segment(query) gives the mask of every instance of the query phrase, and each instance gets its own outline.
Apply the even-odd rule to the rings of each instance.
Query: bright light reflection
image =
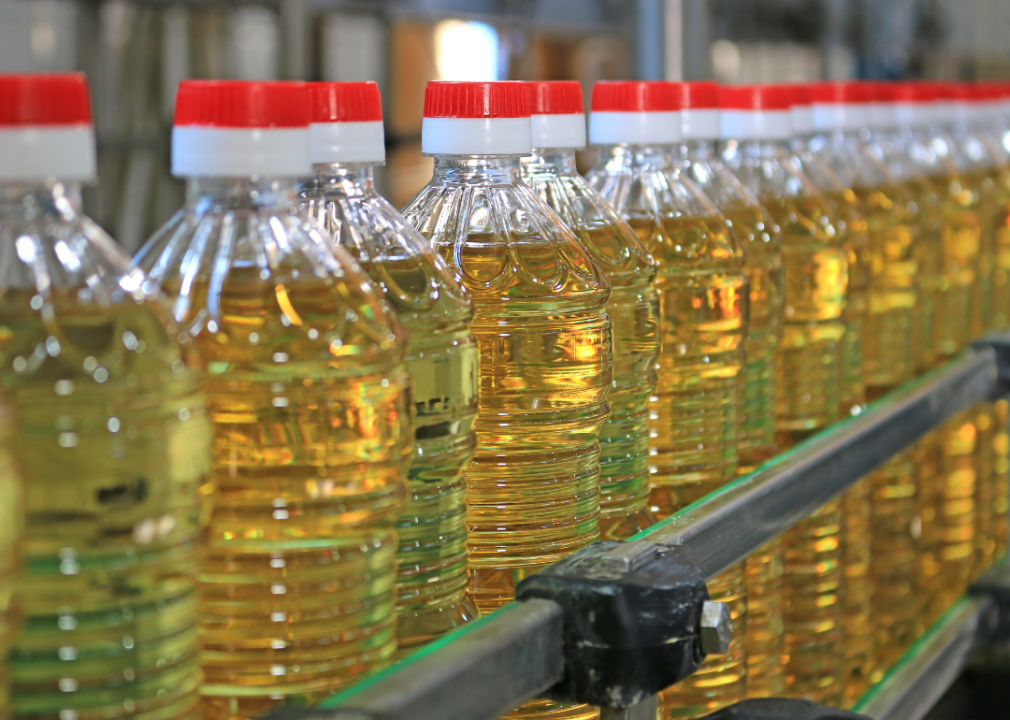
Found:
[[[498,79],[498,34],[494,28],[482,22],[454,20],[446,20],[437,24],[435,31],[435,52],[436,66],[440,79],[458,81],[493,81]]]

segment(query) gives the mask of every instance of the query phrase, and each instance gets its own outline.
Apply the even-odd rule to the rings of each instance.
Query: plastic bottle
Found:
[[[822,193],[828,206],[841,244],[847,251],[849,281],[844,317],[846,329],[838,350],[839,394],[839,410],[841,419],[860,414],[865,407],[866,387],[863,378],[863,328],[869,305],[870,277],[870,243],[866,213],[862,202],[855,192],[824,159],[810,148],[815,136],[812,86],[808,84],[790,84],[792,102],[791,115],[794,127],[794,133],[790,144],[792,160]]]
[[[586,250],[607,276],[612,288],[607,310],[613,321],[614,378],[608,398],[612,414],[601,432],[600,533],[604,539],[625,539],[656,522],[648,507],[649,487],[649,401],[656,387],[656,357],[659,351],[659,319],[658,296],[653,286],[657,265],[637,235],[600,195],[576,172],[575,151],[586,146],[586,130],[581,86],[577,81],[529,82],[532,107],[533,154],[521,160],[523,180],[553,209],[578,236]]]
[[[308,84],[310,103],[310,157],[317,175],[301,187],[302,207],[333,235],[334,240],[360,263],[408,332],[407,367],[411,377],[415,422],[415,451],[408,475],[410,494],[396,526],[399,540],[397,594],[399,648],[402,653],[427,642],[474,618],[477,612],[467,592],[465,483],[462,474],[474,450],[478,392],[478,345],[469,328],[474,313],[470,298],[441,257],[437,256],[425,240],[374,190],[373,167],[385,160],[381,99],[374,82],[322,82]]]
[[[207,395],[214,428],[214,471],[217,487],[208,546],[200,569],[204,717],[254,719],[278,704],[311,702],[390,662],[395,651],[395,524],[405,493],[404,479],[413,441],[401,327],[350,256],[326,240],[297,206],[297,178],[310,175],[307,92],[301,83],[184,80],[177,93],[172,141],[172,173],[187,181],[185,206],[140,249],[135,261],[163,293],[174,319],[195,343],[208,367]]]
[[[172,323],[116,243],[80,211],[80,184],[95,179],[95,149],[87,87],[83,74],[0,76],[0,232],[4,259],[0,282],[0,386],[17,410],[14,446],[25,474],[25,570],[17,587],[23,614],[20,635],[10,655],[12,717],[89,718],[122,717],[196,718],[199,703],[196,619],[196,565],[210,489],[209,429],[200,391],[201,368],[182,328]],[[0,460],[3,502],[10,496],[6,462]]]
[[[774,360],[781,336],[784,283],[781,252],[782,238],[777,225],[755,197],[722,162],[715,147],[721,133],[718,84],[711,82],[687,82],[680,84],[683,143],[678,147],[685,172],[726,217],[728,229],[745,253],[745,272],[748,280],[750,317],[744,346],[747,360],[743,373],[738,474],[749,473],[778,453],[775,429],[775,381]],[[784,693],[782,590],[783,559],[780,539],[776,539],[747,559],[745,569],[747,596],[747,633],[745,640],[747,660],[747,697],[778,697]]]
[[[839,345],[845,334],[844,316],[848,283],[847,255],[825,199],[789,156],[788,142],[792,132],[791,106],[792,89],[786,85],[722,87],[721,96],[725,162],[766,207],[782,231],[785,280],[783,339],[776,357],[776,411],[780,445],[786,449],[834,422],[838,418]],[[839,502],[833,500],[784,535],[784,608],[786,659],[786,695],[839,705],[842,699],[844,661],[842,628],[841,517]]]
[[[575,235],[521,179],[519,158],[531,152],[530,100],[527,85],[513,82],[430,82],[425,93],[422,152],[435,157],[433,180],[405,207],[404,214],[457,273],[474,300],[475,318],[472,329],[480,345],[481,399],[477,422],[477,450],[465,473],[467,488],[471,589],[481,612],[493,611],[513,598],[516,585],[524,578],[598,538],[600,459],[598,436],[610,413],[606,398],[612,382],[612,325],[606,310],[611,285]],[[565,720],[597,717],[593,707],[533,700],[511,714],[512,718],[540,714]]]
[[[739,437],[740,382],[745,361],[742,350],[746,334],[747,296],[743,253],[712,202],[683,173],[676,144],[680,140],[679,87],[673,82],[600,82],[594,87],[589,130],[591,144],[601,145],[602,161],[586,178],[633,227],[659,263],[656,286],[660,296],[661,348],[658,364],[658,386],[650,405],[651,508],[658,518],[666,517],[735,478]],[[746,597],[743,562],[708,583],[712,598],[732,603],[734,615],[734,641],[727,655],[709,658],[695,674],[663,692],[660,701],[662,718],[692,718],[744,699],[746,689]]]
[[[869,398],[874,399],[913,377],[916,370],[916,316],[919,233],[914,221],[919,214],[911,193],[892,174],[878,152],[872,152],[859,133],[868,137],[872,123],[869,86],[861,83],[820,83],[813,87],[815,125],[821,132],[812,140],[812,147],[860,199],[867,223],[868,300],[863,328],[863,372]],[[868,688],[874,655],[881,670],[890,666],[916,639],[920,597],[915,590],[916,537],[914,533],[917,509],[916,484],[912,452],[898,453],[868,478],[872,494],[872,510],[866,526],[852,529],[847,538],[869,537],[873,550],[870,571],[874,619],[860,627],[876,634],[876,651],[868,644],[868,662],[851,676],[849,697],[854,701]],[[869,582],[858,586],[847,577],[847,607],[853,602],[857,587],[871,591]],[[846,623],[849,636],[857,633],[852,623]]]

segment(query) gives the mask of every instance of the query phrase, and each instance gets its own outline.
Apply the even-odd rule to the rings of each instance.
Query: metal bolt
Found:
[[[722,602],[704,601],[702,608],[700,626],[700,643],[702,652],[708,655],[720,655],[728,652],[732,636],[732,618],[729,604]]]

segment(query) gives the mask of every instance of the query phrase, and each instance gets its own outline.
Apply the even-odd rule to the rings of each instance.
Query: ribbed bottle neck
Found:
[[[741,140],[729,141],[726,145],[724,156],[735,154],[745,158],[772,160],[780,160],[787,156],[790,149],[791,140],[749,140]],[[805,150],[806,144],[800,139],[796,140]]]
[[[45,184],[33,183],[0,183],[0,223],[3,217],[12,215],[24,220],[26,214],[57,211],[61,212],[76,211],[81,205],[81,184],[77,182],[58,182]]]
[[[667,171],[679,166],[679,158],[676,145],[634,145],[618,144],[601,146],[601,161],[605,169],[612,171],[627,170],[633,169],[647,171]]]
[[[455,155],[436,155],[434,159],[433,182],[444,183],[486,184],[507,185],[521,182],[520,169],[520,158],[514,155],[502,156],[480,155],[469,156]]]
[[[276,179],[240,178],[216,178],[200,177],[187,179],[186,206],[197,209],[208,206],[223,205],[229,207],[254,207],[264,210],[286,211],[296,204],[298,180],[291,178]]]
[[[374,163],[324,163],[314,165],[317,185],[325,192],[338,191],[345,195],[352,196],[361,196],[375,194],[374,177]]]
[[[710,162],[717,158],[717,151],[716,142],[712,140],[688,140],[681,145],[681,157],[690,161],[695,161]]]
[[[531,155],[521,159],[521,165],[528,173],[551,173],[558,176],[569,176],[577,174],[576,159],[576,152],[574,148],[534,148]]]

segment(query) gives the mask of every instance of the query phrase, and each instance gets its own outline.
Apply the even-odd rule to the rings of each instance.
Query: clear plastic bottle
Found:
[[[196,345],[208,367],[207,394],[214,431],[214,470],[217,492],[200,573],[204,718],[253,718],[283,703],[304,703],[323,696],[390,662],[395,651],[396,522],[405,493],[405,475],[413,445],[403,334],[398,323],[351,257],[328,241],[297,207],[297,178],[309,176],[307,92],[302,84],[229,81],[184,81],[177,93],[172,148],[172,173],[187,179],[186,204],[142,248],[135,261],[165,296],[173,318]]]
[[[654,523],[655,519],[649,509],[649,401],[656,388],[656,360],[659,350],[659,317],[658,296],[653,285],[657,265],[640,239],[613,209],[576,171],[575,150],[585,147],[586,137],[581,85],[577,81],[529,82],[532,106],[533,154],[521,161],[523,180],[552,208],[579,237],[586,250],[608,278],[612,287],[608,310],[613,322],[614,379],[608,398],[612,414],[601,432],[600,533],[603,539],[625,539]]]
[[[13,680],[11,716],[90,719],[116,717],[198,718],[199,714],[196,608],[196,561],[205,526],[207,500],[211,494],[209,428],[200,391],[201,367],[182,328],[172,323],[112,239],[80,212],[80,184],[94,177],[94,137],[84,75],[0,76],[0,236],[3,261],[0,273],[0,386],[17,410],[14,444],[25,475],[25,570],[17,587],[24,618],[9,660]],[[0,492],[10,491],[5,475]]]
[[[839,346],[845,334],[844,316],[848,283],[848,259],[825,199],[790,156],[787,145],[793,129],[790,114],[792,90],[786,85],[723,87],[721,93],[724,162],[764,205],[782,231],[785,284],[783,339],[776,357],[776,420],[780,445],[786,449],[837,420],[839,414]],[[840,501],[833,500],[784,535],[784,613],[786,657],[786,694],[836,705],[842,700],[844,662],[842,625],[841,518]]]
[[[374,188],[373,167],[385,159],[381,101],[375,82],[310,82],[310,154],[316,177],[301,186],[302,207],[333,236],[334,240],[357,260],[396,313],[408,336],[406,365],[411,377],[415,422],[415,451],[408,475],[410,494],[398,521],[397,635],[401,654],[434,639],[474,618],[477,612],[467,593],[466,514],[463,472],[476,446],[474,423],[477,415],[479,364],[477,342],[470,330],[474,310],[469,297],[445,262]]]
[[[746,364],[743,371],[738,474],[749,473],[778,453],[775,425],[775,355],[781,338],[784,288],[781,233],[765,208],[722,162],[715,148],[721,133],[718,84],[712,82],[686,82],[680,84],[683,142],[679,147],[684,172],[715,205],[727,220],[727,227],[745,253],[745,271],[748,281],[750,314],[745,342]],[[747,590],[747,634],[744,641],[747,658],[747,697],[778,697],[784,693],[782,593],[782,548],[778,538],[745,560],[745,582]]]
[[[893,83],[888,86],[897,127],[894,140],[918,175],[915,197],[921,220],[940,227],[938,235],[920,223],[921,241],[920,301],[931,295],[932,323],[920,327],[918,368],[925,371],[961,350],[968,340],[971,291],[976,275],[981,232],[980,195],[964,180],[964,166],[950,137],[935,123],[934,88],[925,83]],[[951,487],[965,483],[964,474],[948,477],[947,471],[959,463],[944,454],[950,449],[959,447],[959,442],[948,442],[948,436],[961,433],[964,425],[957,417],[942,428],[926,436],[914,451],[917,483],[919,536],[916,551],[916,592],[923,605],[920,626],[931,623],[945,611],[951,596],[944,591],[959,562],[946,547],[961,531],[962,519],[958,517],[960,502],[948,503],[944,497],[962,493]]]
[[[651,509],[661,519],[724,485],[735,477],[739,436],[740,383],[743,372],[748,298],[743,253],[714,205],[683,172],[676,145],[680,138],[679,87],[673,82],[600,82],[594,88],[589,142],[602,146],[602,161],[586,178],[633,227],[658,262],[656,286],[659,293],[662,341],[658,365],[658,386],[651,402],[650,437]],[[734,641],[727,655],[709,658],[695,674],[663,692],[661,699],[663,718],[692,718],[744,699],[746,689],[746,656],[742,641],[746,634],[746,597],[743,562],[709,583],[711,597],[732,603],[734,614]]]
[[[477,451],[466,470],[471,586],[479,610],[489,612],[511,601],[519,581],[598,538],[600,462],[599,434],[611,412],[606,399],[612,380],[612,323],[606,311],[611,285],[577,237],[521,178],[519,158],[532,152],[529,91],[523,82],[430,82],[425,93],[422,151],[435,157],[432,181],[404,208],[404,215],[456,272],[474,300],[475,316],[472,328],[480,346],[481,397],[477,423]],[[510,717],[538,715],[567,720],[597,717],[593,707],[534,700],[515,711]]]

